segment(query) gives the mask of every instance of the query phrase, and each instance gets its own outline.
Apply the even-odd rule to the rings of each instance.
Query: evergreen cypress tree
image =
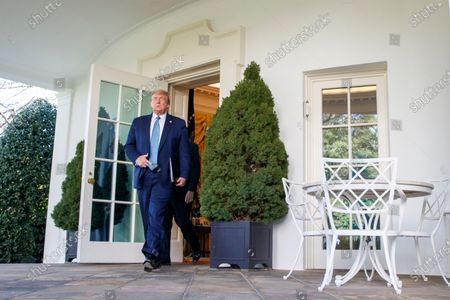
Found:
[[[287,212],[287,207],[284,201],[281,178],[287,176],[287,155],[284,146],[279,137],[278,119],[274,111],[274,103],[272,95],[268,87],[260,77],[260,66],[253,61],[244,72],[244,79],[236,85],[229,97],[224,98],[206,135],[206,145],[203,157],[203,171],[201,201],[201,214],[213,221],[247,220],[254,221],[271,222],[284,216]]]
[[[80,141],[77,146],[74,158],[68,163],[66,172],[67,172],[66,178],[64,180],[62,186],[62,200],[55,206],[51,215],[54,221],[56,226],[64,230],[74,231],[78,230],[79,213],[80,205],[81,187],[82,171],[83,159],[84,141]]]

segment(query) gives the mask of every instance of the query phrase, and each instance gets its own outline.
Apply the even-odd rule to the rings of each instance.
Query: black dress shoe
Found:
[[[170,266],[171,265],[171,261],[161,261],[161,265],[166,265]]]
[[[150,262],[151,268],[152,266],[152,271],[159,271],[161,266],[161,262],[160,261],[155,259],[151,259]]]
[[[153,270],[152,264],[151,264],[150,260],[145,260],[144,265],[144,271],[148,272],[152,272]]]
[[[201,255],[201,253],[193,253],[192,256],[192,262],[193,264],[197,263],[200,259]]]

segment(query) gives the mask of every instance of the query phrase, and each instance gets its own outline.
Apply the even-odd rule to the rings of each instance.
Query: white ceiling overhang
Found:
[[[196,0],[55,0],[0,0],[0,77],[50,89],[54,89],[54,78],[75,78],[87,70],[92,62],[113,42],[137,27]]]

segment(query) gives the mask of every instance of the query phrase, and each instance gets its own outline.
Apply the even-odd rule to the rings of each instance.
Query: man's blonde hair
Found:
[[[164,95],[166,98],[169,105],[170,103],[170,99],[168,91],[167,91],[163,89],[158,89],[153,91],[152,96],[155,95]]]

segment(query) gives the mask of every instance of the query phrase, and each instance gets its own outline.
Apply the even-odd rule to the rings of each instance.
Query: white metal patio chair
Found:
[[[363,265],[367,257],[369,257],[373,267],[388,284],[393,286],[397,293],[401,294],[401,282],[398,281],[393,264],[392,255],[396,253],[393,247],[393,242],[398,234],[398,230],[391,230],[392,217],[391,212],[396,188],[397,158],[359,159],[342,159],[322,158],[322,186],[325,203],[325,208],[332,233],[331,249],[327,264],[324,280],[318,290],[323,290],[324,286],[331,280],[334,264],[334,257],[337,243],[340,237],[346,236],[350,238],[356,236],[360,238],[360,250],[350,270],[343,276],[336,276],[335,284],[339,286],[344,284],[356,275]],[[388,272],[385,272],[377,256],[375,243],[376,237],[380,237]],[[352,220],[347,228],[340,228],[335,224],[339,216]]]
[[[441,265],[441,260],[449,253],[442,254],[440,250],[438,253],[435,242],[435,237],[444,219],[446,209],[450,200],[450,179],[447,179],[439,181],[432,181],[434,188],[433,193],[429,196],[425,197],[423,203],[419,223],[416,231],[400,230],[400,236],[414,238],[416,252],[417,262],[418,265],[413,270],[413,275],[418,277],[421,276],[424,281],[428,280],[425,273],[423,261],[421,255],[419,240],[422,239],[430,239],[431,245],[433,252],[433,266],[437,265],[441,275],[448,286],[450,286],[450,284]]]
[[[306,195],[303,189],[303,184],[292,181],[282,177],[282,179],[285,195],[285,200],[288,205],[289,210],[300,238],[296,257],[288,274],[282,277],[286,281],[291,275],[297,263],[303,248],[304,239],[307,237],[327,237],[327,244],[329,243],[331,231],[327,231],[324,227],[325,214],[323,208],[323,201],[318,201],[316,198]],[[329,251],[329,247],[327,247],[327,251]]]

